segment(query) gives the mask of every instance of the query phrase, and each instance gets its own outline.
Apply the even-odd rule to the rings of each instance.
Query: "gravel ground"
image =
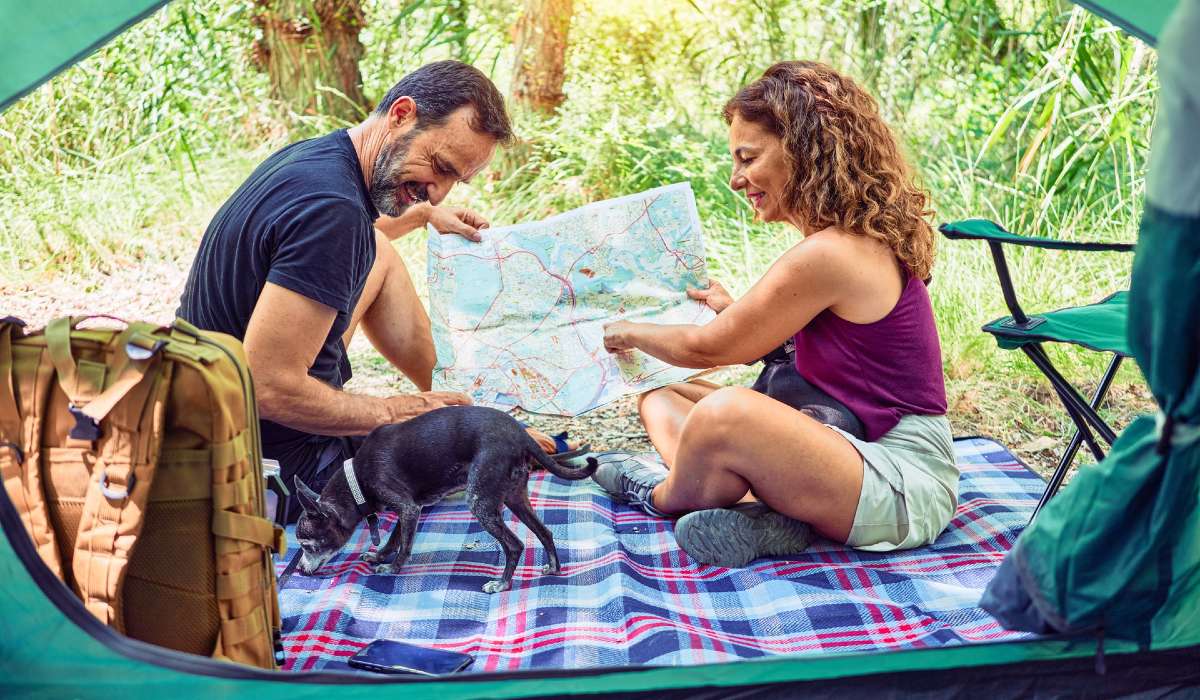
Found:
[[[1,314],[22,318],[31,328],[42,328],[49,320],[63,315],[106,314],[129,320],[134,319],[166,324],[172,321],[186,277],[188,260],[159,262],[136,269],[123,270],[114,275],[64,276],[46,282],[22,285],[0,285]],[[594,448],[638,450],[650,449],[650,444],[636,416],[636,401],[633,396],[575,418],[534,415],[518,412],[518,417],[551,434],[566,430],[574,437],[585,438]],[[355,375],[347,386],[348,390],[376,395],[416,390],[414,386],[387,365],[360,334],[351,345],[350,352]]]
[[[165,324],[171,322],[184,284],[190,258],[160,260],[108,274],[65,276],[19,285],[0,282],[0,315],[14,315],[26,321],[31,328],[40,328],[51,319],[66,314],[104,314]],[[951,419],[956,435],[988,435],[1009,446],[1021,458],[1045,476],[1051,472],[1071,432],[1063,411],[1044,379],[1021,376],[1002,383],[989,382],[968,371],[959,376],[952,370],[946,378]],[[645,450],[651,447],[636,414],[636,399],[630,396],[576,418],[522,414],[517,416],[549,434],[567,430],[574,439],[584,439],[595,449]],[[360,334],[349,348],[355,375],[346,389],[379,396],[413,389],[412,385],[391,369]],[[1153,409],[1153,399],[1143,384],[1135,380],[1114,383],[1107,406],[1107,417],[1120,428],[1135,415]],[[726,368],[707,377],[716,383],[748,385],[758,368]]]

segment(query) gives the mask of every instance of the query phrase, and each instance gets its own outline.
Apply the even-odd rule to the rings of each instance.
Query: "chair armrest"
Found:
[[[1084,242],[1066,241],[1048,238],[1023,236],[1009,232],[994,222],[984,219],[968,219],[939,225],[939,230],[946,238],[954,240],[978,240],[1051,249],[1078,251],[1104,251],[1129,252],[1134,250],[1136,244],[1126,243]]]

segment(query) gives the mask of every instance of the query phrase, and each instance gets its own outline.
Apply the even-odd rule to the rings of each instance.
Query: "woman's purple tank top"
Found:
[[[794,336],[796,369],[806,380],[846,405],[864,424],[867,441],[876,441],[893,428],[906,415],[944,415],[947,409],[939,339],[926,286],[920,279],[910,276],[897,303],[887,316],[873,323],[859,324],[844,320],[826,308]]]

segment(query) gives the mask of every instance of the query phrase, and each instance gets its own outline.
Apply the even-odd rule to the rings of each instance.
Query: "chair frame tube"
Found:
[[[1029,523],[1033,522],[1041,510],[1058,492],[1071,466],[1083,440],[1083,433],[1076,425],[1077,429],[1054,472],[1049,480],[1041,498],[1030,517]],[[1114,353],[1111,361],[1095,391],[1090,402],[1090,406],[1093,411],[1099,408],[1107,394],[1124,358],[1121,354]]]
[[[1002,290],[1005,303],[1018,328],[1026,327],[1029,323],[1030,319],[1020,306],[1017,300],[1014,285],[1006,261],[1001,242],[995,241],[988,241],[989,246]]]

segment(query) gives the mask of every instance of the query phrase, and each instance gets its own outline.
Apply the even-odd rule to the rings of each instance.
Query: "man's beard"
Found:
[[[401,174],[405,166],[409,148],[417,133],[415,129],[399,137],[381,151],[376,159],[368,189],[371,200],[380,214],[392,217],[398,217],[412,205],[401,202],[399,196],[400,192],[405,183]]]

